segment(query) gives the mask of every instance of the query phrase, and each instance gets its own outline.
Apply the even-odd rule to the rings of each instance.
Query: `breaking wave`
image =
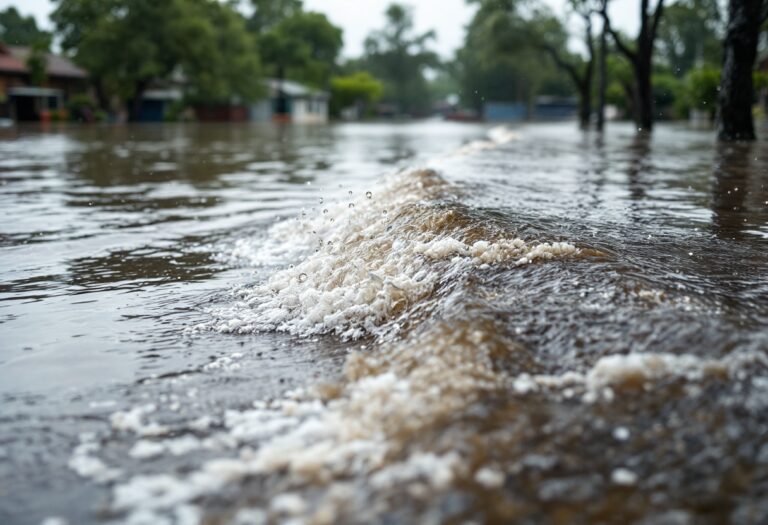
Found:
[[[275,225],[270,236],[288,249],[292,246],[310,246],[314,249],[303,261],[277,272],[266,283],[239,288],[235,305],[211,310],[215,320],[196,328],[238,333],[277,330],[299,335],[334,334],[345,340],[396,332],[429,314],[463,276],[475,269],[501,265],[518,266],[534,262],[579,255],[581,251],[570,243],[525,241],[478,217],[458,201],[459,190],[431,169],[407,170],[391,176],[373,192],[368,192],[363,198],[324,209],[321,215],[311,220],[289,221]]]
[[[218,523],[326,523],[375,521],[399,494],[422,502],[460,487],[483,494],[502,488],[513,462],[546,465],[546,458],[529,458],[514,448],[529,439],[532,422],[521,417],[519,425],[494,434],[493,425],[514,420],[530,402],[543,404],[550,399],[571,399],[585,406],[612,402],[621,392],[648,389],[670,380],[690,385],[740,376],[749,367],[768,370],[768,360],[760,354],[746,352],[710,359],[665,353],[595,356],[581,369],[555,374],[537,373],[536,357],[508,331],[509,325],[483,310],[468,283],[478,272],[511,271],[551,261],[586,260],[596,252],[565,241],[525,239],[462,203],[462,189],[427,168],[407,170],[391,175],[365,195],[324,209],[317,217],[285,221],[271,228],[269,253],[289,252],[298,262],[271,275],[266,281],[236,289],[234,302],[210,310],[212,320],[193,329],[238,334],[277,330],[300,336],[327,334],[346,340],[364,340],[364,347],[347,355],[342,380],[292,391],[282,399],[255,402],[253,408],[228,410],[220,418],[166,425],[152,420],[152,404],[112,415],[112,429],[136,438],[129,454],[135,461],[202,450],[216,455],[183,474],[160,473],[126,476],[97,457],[99,445],[88,435],[74,453],[69,465],[81,475],[113,484],[111,507],[132,523],[151,523],[171,515],[174,523],[203,523],[207,511],[200,501],[256,479],[266,480],[251,498],[242,498],[212,521]],[[513,134],[496,129],[489,140],[466,145],[458,154],[474,154],[515,139]],[[638,475],[621,465],[610,474],[615,486],[636,484]],[[484,444],[486,430],[507,456],[494,457]],[[468,423],[479,412],[497,414],[487,418],[489,430]],[[541,499],[549,502],[558,487],[542,485]],[[625,440],[628,431],[621,426],[614,435]],[[297,257],[296,246],[306,255]]]

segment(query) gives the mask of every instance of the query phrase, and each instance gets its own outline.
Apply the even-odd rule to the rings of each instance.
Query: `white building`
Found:
[[[329,94],[325,92],[316,90],[295,82],[287,80],[267,79],[266,83],[269,90],[269,97],[258,102],[250,107],[250,120],[259,122],[282,121],[296,123],[328,123],[329,109]]]

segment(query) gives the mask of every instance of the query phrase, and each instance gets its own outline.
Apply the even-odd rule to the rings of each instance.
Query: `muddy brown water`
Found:
[[[571,123],[524,126],[512,129],[432,122],[311,127],[179,125],[3,129],[0,144],[0,523],[27,524],[54,517],[73,523],[768,523],[768,150],[763,143],[717,146],[709,132],[662,124],[650,139],[619,123],[604,136],[578,132]]]

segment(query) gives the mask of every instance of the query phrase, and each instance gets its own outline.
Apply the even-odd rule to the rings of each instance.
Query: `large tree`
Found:
[[[760,25],[768,18],[768,0],[730,0],[728,10],[728,23],[723,50],[723,62],[719,98],[719,114],[718,136],[720,140],[755,140],[755,134],[752,113],[752,106],[754,99],[753,71],[757,50]]]
[[[252,13],[248,20],[248,29],[257,34],[259,34],[273,27],[285,19],[302,11],[302,0],[250,0],[250,4],[252,8]]]
[[[573,6],[586,16],[585,34],[589,60],[567,50],[568,37],[564,24],[545,8],[530,10],[528,3],[518,0],[471,0],[480,5],[468,28],[465,44],[459,56],[461,83],[464,88],[465,103],[477,105],[484,100],[533,103],[535,96],[545,88],[552,94],[571,95],[575,90],[580,99],[580,122],[586,126],[590,120],[593,55],[591,20],[588,9],[581,10],[587,2],[573,2]],[[544,54],[553,60],[542,60]]]
[[[384,99],[396,105],[401,113],[421,113],[428,109],[430,100],[429,88],[424,75],[426,69],[439,67],[439,60],[436,54],[429,49],[429,44],[435,37],[433,30],[420,34],[415,33],[412,14],[409,8],[399,4],[392,4],[385,11],[387,23],[385,27],[372,33],[365,41],[365,62],[372,72],[385,83]]]
[[[618,32],[612,27],[608,13],[608,2],[603,6],[602,13],[606,31],[611,35],[616,46],[631,64],[634,75],[634,89],[633,96],[634,118],[640,132],[650,132],[653,126],[654,118],[654,108],[652,84],[652,64],[655,42],[664,9],[664,0],[658,0],[654,9],[650,9],[650,0],[640,0],[640,28],[633,47],[626,43]]]
[[[660,56],[675,76],[682,78],[692,69],[697,66],[719,64],[721,59],[721,42],[724,28],[718,0],[678,0],[667,7],[659,27],[657,45]]]
[[[245,31],[245,20],[228,5],[214,0],[55,0],[58,4],[51,17],[61,37],[62,49],[73,54],[76,61],[88,70],[104,105],[108,94],[115,94],[125,101],[130,100],[129,114],[133,121],[140,115],[144,93],[153,82],[167,80],[176,74],[186,78],[190,92],[199,99],[206,98],[221,101],[233,96],[248,100],[258,94],[259,63],[252,37]]]
[[[323,88],[327,88],[343,43],[342,30],[334,25],[322,13],[298,11],[278,22],[258,38],[262,59],[270,74],[279,79],[289,78]]]
[[[0,40],[8,45],[23,46],[32,46],[39,45],[43,42],[47,42],[50,38],[50,34],[38,28],[35,18],[31,16],[22,16],[15,7],[10,7],[0,12]]]
[[[557,66],[567,73],[579,95],[579,123],[582,128],[588,127],[591,121],[594,68],[596,56],[592,19],[594,8],[589,0],[569,0],[570,5],[573,10],[581,19],[584,26],[583,41],[587,51],[586,60],[567,51],[567,43],[568,35],[560,21],[551,16],[530,20],[527,25],[533,41],[537,43],[552,59]]]

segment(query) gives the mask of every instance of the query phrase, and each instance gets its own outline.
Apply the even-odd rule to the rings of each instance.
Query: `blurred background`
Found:
[[[639,83],[632,53],[648,54],[652,107],[646,110],[654,120],[690,120],[703,127],[714,121],[727,20],[726,4],[717,0],[675,0],[660,7],[630,0],[487,0],[414,1],[406,4],[331,0],[170,0],[164,3],[141,0],[5,0],[0,5],[0,117],[6,125],[16,121],[260,121],[325,122],[332,118],[349,120],[438,117],[461,121],[504,121],[578,119],[584,124],[596,119],[632,119],[649,128],[636,88]],[[764,114],[768,64],[765,26],[761,28],[754,78],[756,112]],[[651,31],[650,46],[639,44]]]

